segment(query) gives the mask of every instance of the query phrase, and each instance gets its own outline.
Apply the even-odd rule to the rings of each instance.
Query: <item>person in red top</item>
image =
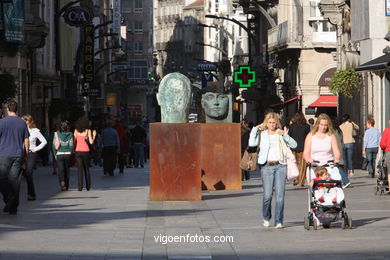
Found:
[[[325,203],[330,201],[334,204],[337,203],[338,189],[334,188],[335,183],[327,184],[319,183],[315,192],[314,191],[316,200],[320,202],[321,203]],[[333,180],[329,175],[327,169],[324,167],[320,166],[315,169],[315,172],[316,178],[312,179],[310,183],[311,187],[313,187],[315,181],[326,180]]]
[[[380,142],[380,146],[383,151],[385,154],[385,158],[387,169],[390,169],[390,127],[387,127],[382,134],[382,136]],[[388,180],[390,184],[390,174],[388,174]],[[390,124],[390,119],[389,121],[389,126]]]

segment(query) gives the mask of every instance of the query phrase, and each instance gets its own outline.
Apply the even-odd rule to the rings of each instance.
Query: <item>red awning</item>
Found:
[[[289,103],[294,101],[300,98],[302,96],[296,96],[296,97],[289,99],[283,102],[280,102],[275,104],[269,105],[269,107],[273,107],[282,106]]]
[[[308,106],[311,107],[337,107],[338,105],[338,97],[333,95],[322,95],[314,102],[310,105]]]

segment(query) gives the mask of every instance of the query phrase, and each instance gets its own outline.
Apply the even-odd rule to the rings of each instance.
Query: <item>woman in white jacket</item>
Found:
[[[263,226],[269,227],[271,216],[271,207],[273,192],[275,190],[276,199],[275,212],[275,228],[283,228],[284,203],[285,185],[287,171],[286,162],[286,155],[284,151],[282,142],[294,149],[297,145],[296,141],[288,135],[286,129],[282,130],[281,127],[279,118],[277,114],[273,112],[266,115],[263,123],[253,128],[250,134],[249,145],[251,147],[259,145],[260,151],[259,149],[258,163],[260,167],[264,192],[263,197]]]
[[[26,122],[30,135],[29,140],[30,144],[29,148],[30,150],[28,154],[27,159],[26,168],[24,174],[27,184],[27,199],[31,201],[32,200],[36,200],[36,196],[35,191],[33,180],[33,169],[35,165],[38,152],[47,144],[46,140],[38,128],[37,128],[32,116],[28,114],[22,116],[22,119]],[[37,138],[41,142],[37,146]]]

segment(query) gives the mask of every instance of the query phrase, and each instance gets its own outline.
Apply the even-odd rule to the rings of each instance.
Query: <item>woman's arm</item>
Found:
[[[305,139],[303,155],[306,162],[312,163],[313,164],[314,162],[312,158],[311,157],[311,149],[312,137],[312,133],[309,133],[306,137]]]
[[[250,133],[248,144],[248,146],[253,147],[257,147],[258,145],[259,140],[259,136],[261,133],[261,132],[257,126],[255,127],[253,127]]]
[[[337,163],[341,162],[340,161],[340,152],[336,136],[334,135],[332,135],[331,138],[331,144],[334,158],[334,162]]]
[[[288,144],[290,148],[295,148],[297,147],[297,143],[292,137],[288,135],[289,134],[285,132],[285,134],[283,136],[284,141]]]
[[[47,141],[44,136],[43,136],[39,130],[36,133],[37,137],[40,142],[40,145],[35,148],[34,152],[40,151],[47,143]]]

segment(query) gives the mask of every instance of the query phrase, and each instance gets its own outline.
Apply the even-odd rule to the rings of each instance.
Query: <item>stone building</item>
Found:
[[[323,17],[318,7],[320,0],[304,1],[299,1],[281,0],[269,11],[273,17],[277,19],[277,26],[268,31],[269,66],[274,69],[276,78],[275,82],[276,86],[275,92],[285,101],[283,104],[284,117],[290,117],[296,112],[300,110],[305,114],[307,118],[313,117],[317,114],[324,112],[332,116],[337,116],[337,98],[330,93],[328,87],[330,78],[337,69],[336,54],[337,43],[336,34],[336,27]]]

